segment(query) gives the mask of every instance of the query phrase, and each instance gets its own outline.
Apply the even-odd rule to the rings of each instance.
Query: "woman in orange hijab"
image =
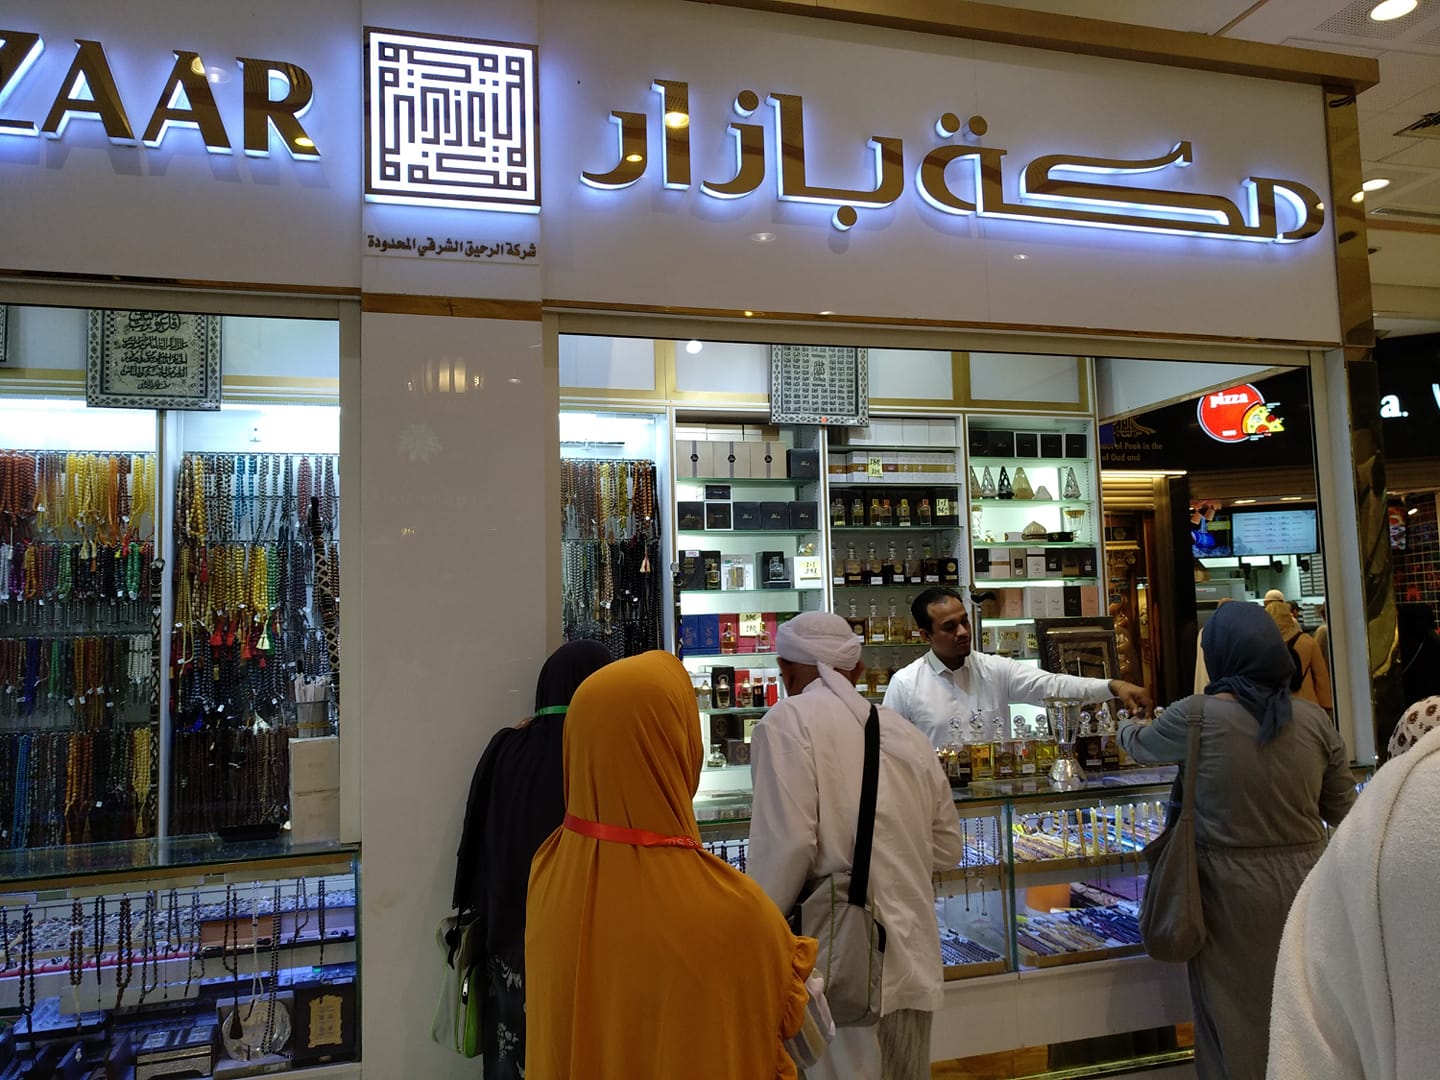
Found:
[[[779,910],[751,880],[701,848],[692,803],[703,759],[699,719],[691,681],[679,661],[665,652],[651,652],[609,665],[585,680],[571,701],[564,732],[566,823],[546,840],[533,860],[528,893],[526,940],[528,1042],[526,1080],[766,1080],[798,1075],[781,1042],[800,1030],[807,1003],[806,978],[814,965],[816,942],[793,936]]]

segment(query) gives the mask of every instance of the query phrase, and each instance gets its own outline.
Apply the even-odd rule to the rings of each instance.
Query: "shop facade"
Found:
[[[950,473],[915,490],[953,491],[956,577],[975,583],[969,471],[1020,459],[977,452],[977,432],[1062,436],[1051,486],[1066,484],[1063,435],[1084,436],[1075,496],[1052,490],[1054,505],[1092,503],[1089,538],[1099,544],[1097,423],[1227,382],[1214,372],[1306,369],[1313,397],[1327,559],[1332,633],[1375,644],[1393,607],[1368,545],[1370,453],[1364,219],[1344,196],[1359,184],[1352,109],[1336,101],[1374,80],[1373,64],[1229,42],[1222,56],[1183,35],[1136,32],[1107,46],[1083,23],[1043,18],[984,27],[791,14],[676,2],[403,5],[326,0],[295,12],[281,5],[205,14],[164,2],[129,10],[21,3],[2,27],[0,166],[15,206],[0,249],[0,300],[10,311],[0,396],[81,396],[70,375],[45,388],[43,372],[84,366],[35,328],[51,310],[156,310],[265,321],[257,377],[276,399],[308,392],[338,403],[338,669],[339,838],[362,866],[357,900],[365,1071],[459,1077],[469,1066],[428,1040],[435,922],[447,912],[460,815],[471,766],[493,731],[526,715],[535,671],[564,633],[562,459],[568,413],[605,411],[648,417],[658,475],[655,534],[662,563],[681,560],[679,501],[705,501],[681,484],[677,440],[766,442],[772,348],[865,350],[876,450],[949,455]],[[956,983],[935,1039],[939,1059],[1177,1022],[1187,1010],[1182,977],[1141,959]],[[868,453],[864,433],[797,424],[780,441],[818,452],[815,485],[782,501],[816,503],[812,552],[794,537],[784,557],[815,556],[831,581],[847,540],[829,516],[836,458]],[[1035,1033],[1022,1029],[1019,1003],[1044,983],[1060,1000],[1122,1000],[1123,1026],[1080,1009]],[[1336,677],[1365,759],[1374,657],[1354,649]],[[326,344],[290,353],[306,320],[326,326]],[[406,118],[423,113],[437,128],[408,140]],[[839,608],[844,594],[823,588],[804,602]],[[972,813],[1008,830],[1013,809]],[[457,70],[473,85],[470,97],[448,90]],[[320,349],[329,370],[303,368]],[[762,483],[743,502],[769,503]]]

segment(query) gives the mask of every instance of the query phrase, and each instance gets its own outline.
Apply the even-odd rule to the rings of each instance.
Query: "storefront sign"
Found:
[[[1435,375],[1440,369],[1440,334],[1385,338],[1378,343],[1375,350],[1384,450],[1387,458],[1414,460],[1440,458],[1440,444],[1436,435],[1440,421],[1440,383]]]
[[[1225,443],[1237,443],[1264,438],[1284,430],[1283,420],[1272,411],[1278,403],[1267,403],[1259,390],[1254,385],[1244,384],[1204,395],[1197,403],[1197,415],[1202,430],[1214,440]]]
[[[366,131],[366,200],[528,213],[540,210],[540,182],[536,108],[536,47],[529,45],[366,28],[366,98],[369,110]]]
[[[211,83],[210,70],[197,52],[173,49],[173,65],[157,96],[141,135],[137,137],[101,41],[76,38],[76,50],[67,72],[55,85],[50,105],[43,117],[12,117],[5,114],[5,103],[24,82],[45,48],[39,33],[0,28],[0,135],[62,138],[72,117],[98,119],[112,144],[159,147],[172,127],[196,128],[211,153],[232,153],[232,143],[219,112]],[[237,57],[243,108],[243,150],[248,156],[269,157],[272,129],[295,160],[313,160],[321,156],[318,147],[299,121],[312,102],[313,84],[306,70],[287,61]],[[133,96],[142,88],[126,87]]]
[[[1130,184],[1106,178],[1132,178],[1190,166],[1196,157],[1191,142],[1177,139],[1166,152],[1142,161],[1064,153],[1044,154],[1028,162],[1014,176],[1019,199],[1006,198],[1006,149],[947,142],[908,157],[901,137],[874,135],[867,144],[873,154],[873,186],[854,189],[815,184],[807,173],[804,101],[799,95],[774,93],[765,100],[773,109],[778,199],[833,207],[832,225],[843,232],[857,223],[859,209],[880,209],[900,201],[913,170],[916,195],[943,214],[1005,218],[1043,223],[1273,243],[1301,242],[1319,233],[1326,219],[1320,195],[1298,180],[1253,175],[1238,182],[1245,194],[1246,207],[1221,194]],[[662,130],[661,179],[665,189],[691,188],[691,112],[687,82],[655,79],[651,88],[658,97]],[[730,122],[736,162],[730,179],[699,181],[700,192],[715,199],[739,199],[758,191],[766,181],[766,130],[763,124]],[[618,162],[606,172],[581,172],[582,183],[605,191],[635,185],[648,171],[649,115],[616,110],[609,117],[618,132]],[[933,125],[940,140],[983,137],[989,129],[984,117],[973,116],[963,124],[955,113],[944,112]],[[733,110],[743,120],[760,108],[760,95],[746,88],[735,95]]]
[[[220,317],[187,313],[99,310],[89,312],[86,389],[87,404],[92,406],[202,410],[220,409],[221,372]]]
[[[366,254],[370,255],[494,262],[524,262],[537,258],[539,253],[538,245],[534,242],[526,244],[494,238],[488,241],[450,237],[437,238],[433,236],[396,235],[382,236],[367,232]]]

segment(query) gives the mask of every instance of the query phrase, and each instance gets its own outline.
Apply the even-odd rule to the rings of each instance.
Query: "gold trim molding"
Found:
[[[1337,88],[1357,93],[1379,83],[1378,61],[1368,58],[1164,29],[959,0],[697,0],[702,3],[831,20],[1024,47],[1051,50]]]
[[[361,297],[361,312],[537,322],[541,321],[542,305],[532,301],[386,293],[364,293]]]

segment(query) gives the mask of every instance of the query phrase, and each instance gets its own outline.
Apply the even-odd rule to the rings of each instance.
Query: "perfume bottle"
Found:
[[[872,596],[869,601],[869,614],[867,622],[867,641],[871,644],[885,644],[887,640],[888,626],[886,619],[881,616],[878,611],[878,601]]]
[[[867,634],[867,629],[864,619],[860,617],[857,611],[857,602],[852,596],[849,600],[849,609],[847,619],[852,631],[861,643],[865,642]]]
[[[888,546],[884,571],[885,585],[903,585],[906,580],[906,570],[905,563],[899,558],[895,542],[891,541]]]
[[[1001,466],[998,485],[995,493],[997,498],[1003,500],[1010,500],[1014,498],[1013,487],[1010,480],[1005,466]]]
[[[710,768],[724,768],[727,764],[727,760],[722,746],[718,743],[713,743],[706,760],[706,766]]]
[[[1103,770],[1100,735],[1095,731],[1093,718],[1088,711],[1082,711],[1080,731],[1076,741],[1076,755],[1083,769],[1087,771],[1093,770],[1098,772]]]
[[[997,490],[994,478],[989,467],[985,466],[980,487],[980,494],[982,498],[997,498]]]
[[[751,708],[753,700],[753,687],[748,675],[739,680],[736,690],[736,704],[738,708]]]
[[[918,583],[921,579],[922,567],[916,556],[915,547],[913,540],[908,542],[906,546],[904,570],[906,583]],[[911,599],[906,599],[908,604]]]
[[[765,704],[768,706],[773,706],[778,703],[779,697],[779,688],[777,676],[767,676],[765,686]]]
[[[831,516],[832,526],[843,526],[847,524],[844,500],[838,493],[831,499]]]
[[[868,547],[864,570],[864,580],[866,585],[879,585],[884,583],[884,566],[880,560],[875,543],[870,543]]]
[[[765,683],[763,678],[758,675],[752,678],[751,687],[751,708],[764,708],[766,703]]]
[[[1066,500],[1077,500],[1081,498],[1081,491],[1073,467],[1067,466],[1062,492],[1062,498]]]
[[[768,653],[773,651],[772,642],[772,638],[768,628],[768,623],[762,622],[760,632],[757,636],[756,651],[760,653]]]
[[[887,642],[893,644],[908,644],[909,638],[908,619],[897,611],[897,603],[895,598],[891,597],[888,604],[887,633]]]
[[[1099,729],[1100,753],[1102,768],[1107,774],[1118,771],[1120,767],[1117,727],[1107,705],[1101,705]]]
[[[881,525],[888,527],[892,526],[894,522],[893,513],[890,500],[887,498],[883,498],[881,504]]]
[[[700,710],[706,710],[711,707],[712,693],[708,675],[702,674],[700,683],[697,689],[697,705]]]
[[[932,522],[932,511],[929,497],[922,497],[919,503],[918,510],[918,523],[920,527],[927,528],[931,526]]]
[[[714,683],[713,694],[715,707],[719,709],[728,709],[732,707],[732,688],[729,675],[723,672],[716,676]]]
[[[1034,722],[1035,729],[1034,752],[1037,771],[1048,772],[1058,757],[1058,748],[1047,718],[1044,714],[1038,714]]]
[[[1013,743],[1015,759],[1015,772],[1018,777],[1033,777],[1037,770],[1036,756],[1035,752],[1036,744],[1034,737],[1023,718],[1017,717],[1015,736]]]
[[[868,524],[873,527],[877,527],[882,525],[880,500],[877,495],[871,499],[870,503]]]
[[[722,627],[721,636],[721,653],[727,655],[736,653],[737,643],[737,638],[733,623],[726,622]]]
[[[868,668],[862,668],[861,672],[855,684],[855,690],[863,696],[869,696],[871,692],[871,688],[869,680],[870,673]]]
[[[1017,500],[1030,500],[1034,498],[1034,492],[1023,466],[1016,468],[1013,484],[1013,497]]]
[[[969,722],[971,734],[970,745],[972,768],[972,776],[974,780],[983,781],[994,780],[995,770],[993,749],[989,740],[983,715],[978,709],[972,715]]]
[[[850,515],[849,526],[865,526],[865,516],[864,505],[862,497],[857,493],[852,498],[850,505]]]
[[[906,617],[908,641],[910,645],[920,646],[925,644],[920,626],[912,617]],[[906,596],[906,609],[910,609],[914,602],[914,596]]]
[[[899,501],[897,519],[897,527],[909,527],[912,525],[910,507],[908,498],[902,497]]]
[[[891,675],[888,669],[882,668],[876,668],[871,671],[869,681],[874,695],[882,697],[888,690]]]

